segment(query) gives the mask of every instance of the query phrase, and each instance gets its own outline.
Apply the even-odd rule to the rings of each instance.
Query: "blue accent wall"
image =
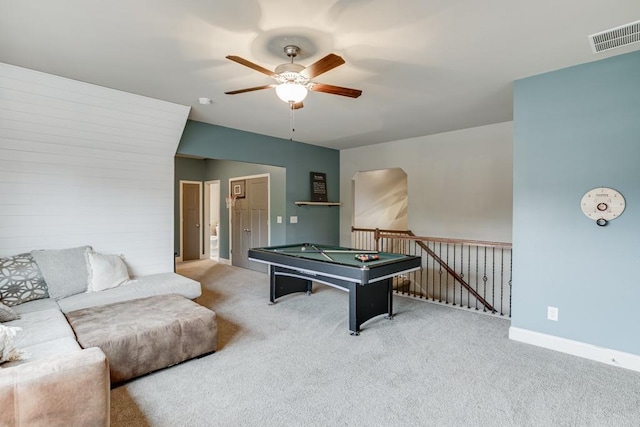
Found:
[[[640,52],[634,52],[516,81],[514,89],[514,122],[513,311],[512,326],[634,354],[640,354],[640,340],[637,329],[640,324],[640,311],[636,307],[640,298],[640,155]],[[606,226],[599,227],[581,212],[580,200],[586,192],[597,187],[611,187],[622,193],[626,200],[626,211]],[[559,307],[559,322],[547,320],[547,306]]]
[[[286,207],[285,195],[286,179],[286,170],[281,167],[233,161],[206,159],[205,164],[205,180],[220,180],[221,185],[220,194],[220,222],[219,253],[221,258],[229,259],[229,211],[226,207],[225,199],[229,192],[229,180],[233,178],[263,174],[270,174],[270,245],[286,244],[286,227],[284,223],[278,224],[276,220],[278,216],[285,217]]]
[[[271,223],[274,224],[276,215],[283,215],[286,243],[311,242],[337,245],[339,241],[339,208],[310,206],[297,207],[293,202],[310,199],[310,172],[325,172],[327,177],[327,190],[330,201],[339,201],[340,163],[340,154],[338,150],[257,134],[189,120],[187,123],[176,153],[213,159],[226,160],[284,167],[286,178],[284,193],[284,208],[279,211],[271,211]],[[289,224],[290,216],[298,216],[298,224]],[[223,182],[221,191],[227,191]]]

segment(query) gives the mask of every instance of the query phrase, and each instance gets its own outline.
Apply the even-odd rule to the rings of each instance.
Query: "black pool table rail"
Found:
[[[272,247],[268,249],[256,248],[248,250],[248,258],[254,261],[275,265],[311,274],[320,274],[324,276],[355,282],[359,284],[365,284],[387,279],[399,275],[398,270],[404,273],[421,269],[421,261],[419,257],[394,254],[392,259],[375,260],[374,264],[355,260],[351,263],[340,262],[335,260],[305,258],[303,254],[293,254],[272,250],[280,247]],[[288,262],[283,262],[284,257],[289,257]],[[387,253],[379,253],[383,256]],[[287,245],[282,247],[291,247]]]

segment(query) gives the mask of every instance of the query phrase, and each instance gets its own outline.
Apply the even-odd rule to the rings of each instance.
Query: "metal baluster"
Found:
[[[467,268],[468,276],[471,277],[470,262],[471,264],[471,247],[472,246],[468,245],[468,257],[467,259],[468,263]],[[468,310],[469,309],[471,308],[470,303],[470,293],[467,289]]]
[[[428,265],[429,259],[429,255],[427,252],[426,264],[427,268],[427,272],[426,277],[427,275],[426,288],[426,298],[428,301],[429,297],[429,269]],[[435,294],[435,270],[433,264],[431,269],[432,279],[432,301]],[[429,242],[428,241],[427,244],[427,248],[429,244]],[[435,243],[434,246],[433,250],[435,250]]]
[[[504,287],[503,289],[504,283],[503,284],[504,274],[504,248],[501,248],[501,255],[500,276],[500,316],[504,316],[503,309],[503,295]]]
[[[487,270],[487,249],[488,248],[484,247],[484,263],[483,280],[484,284],[483,294],[483,298],[486,302],[486,293],[487,281],[488,279],[486,274]],[[483,303],[483,311],[486,312],[486,307]]]
[[[422,300],[424,291],[423,280],[423,274],[424,268],[422,268],[423,258],[423,249],[420,245],[419,248],[421,263],[421,269],[419,270],[420,284],[420,297]],[[427,296],[425,295],[424,295],[425,297]]]
[[[464,281],[464,244],[461,244],[460,253],[460,269],[461,267],[460,276]],[[460,305],[462,308],[463,304],[463,287],[461,283],[460,288]],[[468,294],[468,289],[467,292]]]
[[[448,300],[449,290],[449,273],[447,272],[446,278],[445,297],[445,304],[449,304],[449,298]],[[447,242],[446,247],[446,265],[450,264],[449,263],[449,245]]]
[[[456,300],[455,302],[456,292],[456,281],[457,280],[453,279],[453,283],[452,298],[453,300],[451,305],[456,306]],[[456,265],[456,244],[454,244],[453,247],[453,270],[455,273]],[[447,261],[447,266],[448,264],[448,259]]]
[[[493,312],[495,313],[495,247],[493,247],[492,250],[492,300],[491,304],[494,308]]]
[[[442,302],[442,276],[443,272],[442,267],[439,263],[439,302]],[[442,244],[440,241],[439,246],[439,253],[438,255],[441,260],[442,258]]]
[[[477,295],[478,289],[479,268],[479,248],[476,244],[475,248],[476,256],[476,261],[475,266],[476,264],[475,279],[475,290]],[[478,300],[479,299],[475,298],[475,309],[478,310]]]

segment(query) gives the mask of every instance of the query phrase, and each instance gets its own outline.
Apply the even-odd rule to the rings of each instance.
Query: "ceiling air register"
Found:
[[[594,54],[605,51],[625,46],[634,43],[640,42],[640,21],[636,21],[631,23],[594,34],[589,36],[590,45]]]

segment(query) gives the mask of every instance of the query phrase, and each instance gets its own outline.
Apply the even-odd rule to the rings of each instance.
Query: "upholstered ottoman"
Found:
[[[216,350],[217,340],[217,327],[216,316],[214,312],[180,295],[170,294],[138,299],[77,310],[65,314],[76,335],[77,340],[83,348],[98,347],[105,353],[109,362],[111,383],[118,383]]]

